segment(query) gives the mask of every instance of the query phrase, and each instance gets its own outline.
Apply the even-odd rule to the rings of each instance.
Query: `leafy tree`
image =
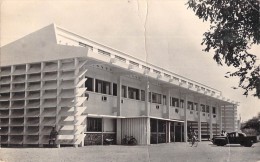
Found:
[[[249,129],[254,130],[256,131],[259,136],[260,132],[260,113],[258,113],[258,116],[254,117],[251,119],[250,119],[244,123],[243,122],[242,130],[245,130],[245,132],[251,130]]]
[[[205,32],[203,40],[201,44],[207,47],[203,50],[209,53],[210,49],[215,51],[213,58],[219,65],[223,65],[223,61],[227,66],[233,66],[236,70],[232,72],[227,72],[227,78],[235,76],[239,77],[240,80],[238,86],[245,90],[244,95],[248,96],[248,92],[253,92],[253,96],[257,96],[260,100],[260,64],[257,65],[257,56],[248,52],[252,45],[259,45],[260,39],[260,13],[259,6],[260,0],[188,0],[187,4],[189,9],[190,7],[198,17],[204,21],[209,21],[211,25],[209,31]]]

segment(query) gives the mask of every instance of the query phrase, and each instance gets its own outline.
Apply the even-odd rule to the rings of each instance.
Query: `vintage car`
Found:
[[[241,146],[250,147],[254,144],[252,143],[256,143],[257,141],[255,136],[246,136],[246,134],[242,133],[234,132],[230,132],[232,133],[227,133],[227,135],[215,136],[212,138],[212,143],[218,146],[223,146],[227,144],[240,144]]]

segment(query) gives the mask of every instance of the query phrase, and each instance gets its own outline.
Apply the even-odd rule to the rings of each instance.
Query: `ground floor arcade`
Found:
[[[86,130],[85,134],[84,145],[103,145],[105,139],[113,139],[113,144],[121,144],[122,139],[126,136],[132,136],[137,139],[138,144],[144,145],[147,144],[157,144],[162,143],[181,142],[185,142],[184,133],[185,127],[184,121],[172,120],[173,121],[154,118],[141,117],[137,118],[127,118],[105,117],[92,117],[87,117],[86,124]],[[201,140],[210,140],[210,123],[205,122],[201,122],[201,132],[199,132],[199,126],[197,121],[187,121],[187,137],[193,129],[197,133]],[[212,132],[213,136],[219,134],[220,130],[218,124],[212,124]]]

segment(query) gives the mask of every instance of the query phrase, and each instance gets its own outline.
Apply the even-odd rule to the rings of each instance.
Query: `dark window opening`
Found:
[[[113,83],[113,96],[117,96],[117,84],[115,83]]]
[[[121,97],[122,97],[126,98],[127,96],[127,90],[126,86],[122,85],[121,94],[122,92]]]
[[[179,107],[179,99],[177,98],[172,98],[172,105],[170,106]]]
[[[167,103],[166,99],[166,95],[163,95],[163,105],[166,105],[166,101]]]
[[[187,108],[191,110],[194,110],[193,103],[193,102],[188,101],[188,107]]]
[[[215,114],[216,114],[216,107],[213,107],[212,109],[212,113]]]
[[[96,79],[96,84],[95,89],[96,87],[95,91],[99,93],[106,94],[110,94],[111,85],[110,82],[100,80]]]
[[[198,111],[198,103],[194,103],[194,110]]]
[[[161,104],[161,94],[153,93],[152,94],[152,103],[156,103]]]
[[[133,99],[139,100],[139,89],[134,88],[130,87],[128,87],[128,98]]]
[[[181,99],[180,102],[180,107],[183,108],[184,108],[184,100]]]
[[[87,88],[87,91],[93,91],[93,78],[86,77],[86,79],[87,79],[85,83],[85,87]]]
[[[201,104],[201,111],[204,112],[205,112],[205,105]]]
[[[207,105],[206,108],[206,112],[209,113],[209,105]]]
[[[145,91],[143,90],[141,90],[141,101],[145,101]]]
[[[88,116],[87,121],[87,131],[90,132],[102,132],[102,118],[89,118]]]

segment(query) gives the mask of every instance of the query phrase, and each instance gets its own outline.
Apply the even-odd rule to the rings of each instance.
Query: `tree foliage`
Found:
[[[220,66],[224,63],[228,66],[233,66],[236,70],[232,72],[227,72],[227,78],[235,76],[239,77],[240,81],[238,87],[245,89],[244,95],[248,96],[249,92],[253,92],[253,95],[260,98],[260,66],[257,62],[257,58],[256,54],[252,54],[247,51],[253,46],[251,45],[259,45],[260,39],[260,33],[259,0],[188,0],[188,8],[190,8],[194,11],[196,16],[197,16],[204,21],[209,21],[211,25],[209,31],[204,33],[204,37],[201,44],[206,46],[204,51],[209,52],[210,50],[214,50],[214,54],[213,58]]]
[[[244,123],[243,124],[242,128],[241,129],[245,131],[254,130],[255,130],[257,135],[259,135],[260,133],[260,113],[258,113],[258,116],[254,117],[251,119],[250,119]]]

